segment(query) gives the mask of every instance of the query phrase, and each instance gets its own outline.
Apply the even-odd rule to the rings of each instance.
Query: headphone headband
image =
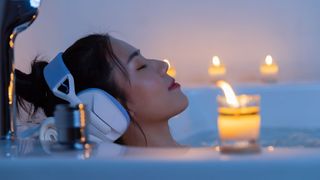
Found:
[[[49,64],[45,66],[44,71],[44,77],[50,89],[53,93],[56,96],[71,103],[71,105],[75,105],[81,103],[80,99],[76,96],[75,89],[74,81],[73,77],[64,63],[62,56],[62,53],[59,53]]]

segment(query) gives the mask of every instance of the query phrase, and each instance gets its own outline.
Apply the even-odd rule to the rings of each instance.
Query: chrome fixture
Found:
[[[36,19],[38,13],[38,9],[41,0],[1,0],[0,4],[0,69],[0,135],[1,139],[13,140],[16,136],[15,129],[15,95],[14,54],[14,41],[18,33],[24,30]]]

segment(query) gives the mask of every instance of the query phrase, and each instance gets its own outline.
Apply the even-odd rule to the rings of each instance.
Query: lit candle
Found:
[[[221,152],[259,152],[260,148],[258,144],[258,140],[260,132],[260,115],[259,113],[260,109],[259,105],[260,99],[260,95],[242,95],[236,96],[234,92],[229,84],[223,81],[218,81],[217,84],[224,92],[225,96],[217,96],[218,106],[218,127],[220,142],[220,148]]]
[[[267,55],[264,62],[260,67],[260,73],[263,81],[268,82],[276,82],[279,70],[279,68],[275,61],[273,59],[271,55]]]
[[[162,60],[168,64],[168,67],[167,74],[171,76],[171,77],[175,77],[176,75],[176,71],[174,67],[172,66],[171,65],[169,61],[169,60],[166,59]]]
[[[226,69],[225,67],[221,62],[218,56],[213,56],[212,61],[212,62],[209,67],[208,69],[208,73],[210,77],[211,81],[212,81],[216,82],[215,81],[223,79],[225,74],[226,74]]]

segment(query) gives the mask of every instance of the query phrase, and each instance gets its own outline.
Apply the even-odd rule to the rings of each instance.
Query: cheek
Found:
[[[132,103],[132,110],[141,115],[141,116],[145,116],[142,114],[153,114],[157,112],[158,110],[163,109],[163,107],[169,99],[168,94],[166,87],[163,82],[159,81],[149,81],[145,80],[145,81],[136,82],[132,82],[130,90],[128,94],[130,99]]]
[[[153,99],[157,96],[159,96],[165,94],[164,88],[161,82],[151,81],[145,81],[138,83],[139,84],[132,85],[132,91],[131,95],[132,99],[137,103],[135,104],[144,104],[154,102]]]

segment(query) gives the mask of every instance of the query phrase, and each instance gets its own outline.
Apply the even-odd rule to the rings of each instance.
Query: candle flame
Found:
[[[224,93],[226,98],[226,102],[230,105],[234,107],[240,107],[239,102],[235,94],[235,93],[232,88],[227,82],[223,81],[219,80],[221,81],[219,81],[215,84],[222,89],[223,93]]]
[[[212,64],[215,66],[220,66],[221,64],[220,60],[218,56],[213,56],[212,60]]]
[[[171,68],[171,65],[168,59],[164,59],[163,61],[167,63],[169,68]]]
[[[265,59],[265,63],[268,65],[272,65],[273,63],[273,59],[271,55],[267,55]]]

